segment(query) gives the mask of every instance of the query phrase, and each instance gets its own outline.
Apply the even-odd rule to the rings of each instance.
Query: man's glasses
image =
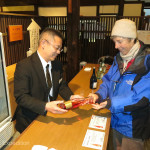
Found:
[[[53,48],[58,51],[62,52],[63,50],[63,48],[52,44],[52,43],[45,39],[42,40],[45,40],[48,44],[52,45]]]

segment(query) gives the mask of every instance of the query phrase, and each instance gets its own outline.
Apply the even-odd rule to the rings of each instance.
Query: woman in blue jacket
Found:
[[[140,150],[144,149],[144,140],[150,138],[150,110],[149,112],[150,99],[150,48],[146,47],[142,42],[137,39],[137,35],[136,26],[134,22],[128,19],[121,19],[116,22],[112,30],[111,37],[115,44],[115,48],[119,50],[119,53],[114,57],[114,61],[110,69],[107,74],[102,78],[103,82],[100,86],[99,90],[94,94],[90,93],[89,96],[93,96],[94,102],[99,102],[93,105],[93,109],[109,108],[111,112],[111,124],[110,141],[113,140],[111,150],[120,148],[122,150],[130,150],[128,149],[136,150]]]

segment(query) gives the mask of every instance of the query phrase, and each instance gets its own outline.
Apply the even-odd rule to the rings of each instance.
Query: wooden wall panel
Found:
[[[13,15],[6,15],[0,14],[0,21],[1,23],[0,28],[0,32],[4,33],[3,34],[4,49],[5,51],[6,66],[8,66],[12,64],[16,63],[21,60],[25,58],[26,58],[26,53],[29,49],[30,45],[29,36],[29,31],[28,33],[27,28],[31,22],[31,18],[35,19],[39,25],[43,28],[49,24],[46,25],[46,21],[42,21],[45,19],[43,17],[39,17],[29,16],[23,16],[17,15],[19,16]],[[22,25],[23,27],[23,40],[19,41],[9,42],[8,27],[8,25]]]

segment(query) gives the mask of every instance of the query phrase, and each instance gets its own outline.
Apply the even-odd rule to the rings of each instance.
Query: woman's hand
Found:
[[[88,96],[90,99],[90,103],[95,103],[98,99],[99,98],[97,94],[90,93]]]
[[[107,104],[107,101],[103,101],[105,102],[101,102],[100,104],[96,103],[97,104],[92,104],[92,108],[97,109],[97,110],[100,109],[105,108]]]

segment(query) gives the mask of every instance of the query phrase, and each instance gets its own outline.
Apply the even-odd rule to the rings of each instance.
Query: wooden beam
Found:
[[[150,5],[150,3],[146,3],[143,5],[149,7]]]
[[[37,15],[38,17],[38,9],[39,5],[34,5],[34,15]]]
[[[26,1],[20,0],[0,0],[0,6],[21,6],[32,5],[36,5],[37,4],[37,0],[24,0]]]
[[[26,1],[20,0],[0,0],[0,6],[18,6],[33,5],[46,6],[44,7],[53,6],[66,6],[68,5],[68,1],[70,0],[31,0],[33,1],[29,0],[24,0]],[[80,5],[83,6],[101,5],[105,5],[116,4],[120,3],[120,0],[80,0]]]
[[[52,6],[51,7],[63,6],[67,7],[68,3],[68,0],[38,0],[38,5],[44,7]]]
[[[96,12],[96,16],[99,16],[99,5],[97,5]]]
[[[1,12],[3,12],[3,7],[1,7]]]
[[[120,0],[119,8],[118,12],[118,16],[123,16],[124,4],[124,0]]]
[[[68,12],[69,14],[72,13],[72,0],[68,0]]]
[[[68,1],[70,0],[31,0],[33,1],[29,0],[0,0],[0,6],[18,6],[35,5],[39,5],[41,7],[55,7],[59,6],[61,7],[63,6],[67,7],[68,5]],[[106,5],[119,5],[122,0],[80,0],[80,6],[89,6]],[[142,2],[141,0],[139,1],[134,1],[130,2],[129,0],[129,2],[124,0],[124,3],[134,3],[132,2],[137,3]],[[144,3],[144,6],[150,6],[150,3]]]

